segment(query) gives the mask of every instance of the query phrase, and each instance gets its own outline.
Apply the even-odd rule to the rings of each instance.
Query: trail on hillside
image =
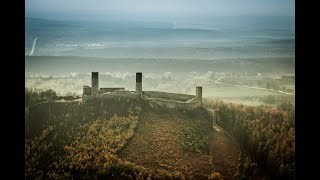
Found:
[[[221,173],[221,174],[224,178],[225,179],[234,179],[233,177],[237,171],[236,167],[238,166],[238,159],[240,152],[240,148],[236,141],[234,140],[230,134],[223,129],[217,125],[216,121],[213,116],[213,128],[215,132],[214,133],[212,141],[210,144],[210,149],[212,153],[213,159],[213,165],[214,169]],[[212,109],[208,111],[212,113],[213,114],[213,113]]]
[[[236,172],[236,168],[238,165],[238,158],[240,153],[240,149],[230,135],[220,127],[213,121],[212,111],[202,109],[202,111],[197,113],[193,117],[181,112],[167,112],[163,113],[151,112],[146,113],[140,120],[136,130],[132,138],[124,149],[119,153],[119,157],[124,160],[130,161],[148,168],[155,169],[162,169],[170,171],[179,171],[192,178],[193,179],[207,179],[208,176],[212,171],[217,170],[226,179],[234,179],[233,177]],[[182,140],[187,135],[183,133],[188,128],[194,129],[199,128],[204,128],[203,130],[209,133],[212,133],[212,137],[208,142],[208,152],[203,152],[199,153],[193,152],[188,152],[183,149],[181,145]]]
[[[176,112],[172,113],[161,113],[147,112],[140,121],[134,135],[122,152],[120,152],[119,157],[124,160],[130,161],[148,168],[155,169],[164,169],[170,171],[179,171],[195,179],[206,179],[213,169],[212,162],[212,157],[209,152],[195,153],[185,151],[181,145],[182,139],[186,137],[184,133],[186,128],[194,127],[192,129],[199,127],[205,128],[205,132],[210,132],[210,125],[211,123],[207,116],[206,118],[202,117],[190,117],[183,113]]]

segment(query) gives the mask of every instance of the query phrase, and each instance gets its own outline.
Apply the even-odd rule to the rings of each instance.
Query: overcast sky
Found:
[[[87,13],[92,14],[115,13],[132,14],[150,16],[148,15],[157,16],[177,16],[200,15],[210,15],[227,16],[252,14],[254,15],[258,14],[269,15],[285,15],[294,16],[295,10],[294,12],[295,7],[294,0],[25,0],[26,8],[26,16],[41,16],[41,13],[49,13],[53,14],[66,13],[78,14],[79,15]]]

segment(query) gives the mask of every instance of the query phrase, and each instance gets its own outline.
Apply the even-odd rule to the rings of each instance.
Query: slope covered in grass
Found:
[[[128,143],[126,147],[118,154],[122,159],[153,169],[164,169],[168,171],[179,171],[188,176],[199,177],[207,177],[213,169],[209,146],[212,136],[212,119],[208,113],[203,109],[201,108],[193,111],[181,112],[174,110],[169,110],[161,113],[152,111],[144,113],[131,140]]]

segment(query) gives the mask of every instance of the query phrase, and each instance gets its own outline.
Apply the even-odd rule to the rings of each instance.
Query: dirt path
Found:
[[[238,159],[240,151],[235,144],[231,141],[229,137],[228,137],[222,133],[216,132],[218,133],[215,133],[214,137],[210,145],[210,149],[212,150],[213,162],[214,169],[221,173],[222,176],[223,174],[224,179],[233,179],[233,177],[236,172],[236,168],[238,164]]]
[[[175,171],[179,171],[195,179],[206,179],[213,169],[212,162],[212,157],[209,153],[199,153],[185,152],[181,145],[182,138],[184,138],[184,128],[192,126],[203,127],[207,127],[206,130],[210,131],[210,120],[200,117],[194,118],[187,116],[182,113],[163,114],[147,113],[144,118],[140,122],[132,139],[124,150],[119,153],[119,157],[124,160],[130,161],[148,168],[155,169],[164,169],[172,172]]]
[[[229,134],[216,124],[216,122],[213,118],[213,128],[215,131],[212,141],[210,144],[210,149],[212,153],[213,159],[213,165],[214,169],[221,173],[221,174],[224,178],[225,179],[234,179],[233,177],[237,171],[236,168],[238,165],[238,158],[240,153],[240,149],[238,145],[232,138]],[[209,111],[212,113],[211,109]]]

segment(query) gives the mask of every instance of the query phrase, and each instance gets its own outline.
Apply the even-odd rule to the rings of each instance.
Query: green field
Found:
[[[216,99],[223,100],[227,102],[231,102],[235,103],[248,105],[252,106],[265,105],[269,105],[260,100],[266,96],[283,97],[294,100],[294,96],[292,95],[287,95],[276,92],[269,91],[265,90],[253,89],[241,87],[228,86],[216,85],[211,85],[213,86],[204,87],[203,90],[203,97],[209,99]],[[275,104],[270,104],[273,105],[277,105]],[[275,102],[278,103],[280,102]]]

